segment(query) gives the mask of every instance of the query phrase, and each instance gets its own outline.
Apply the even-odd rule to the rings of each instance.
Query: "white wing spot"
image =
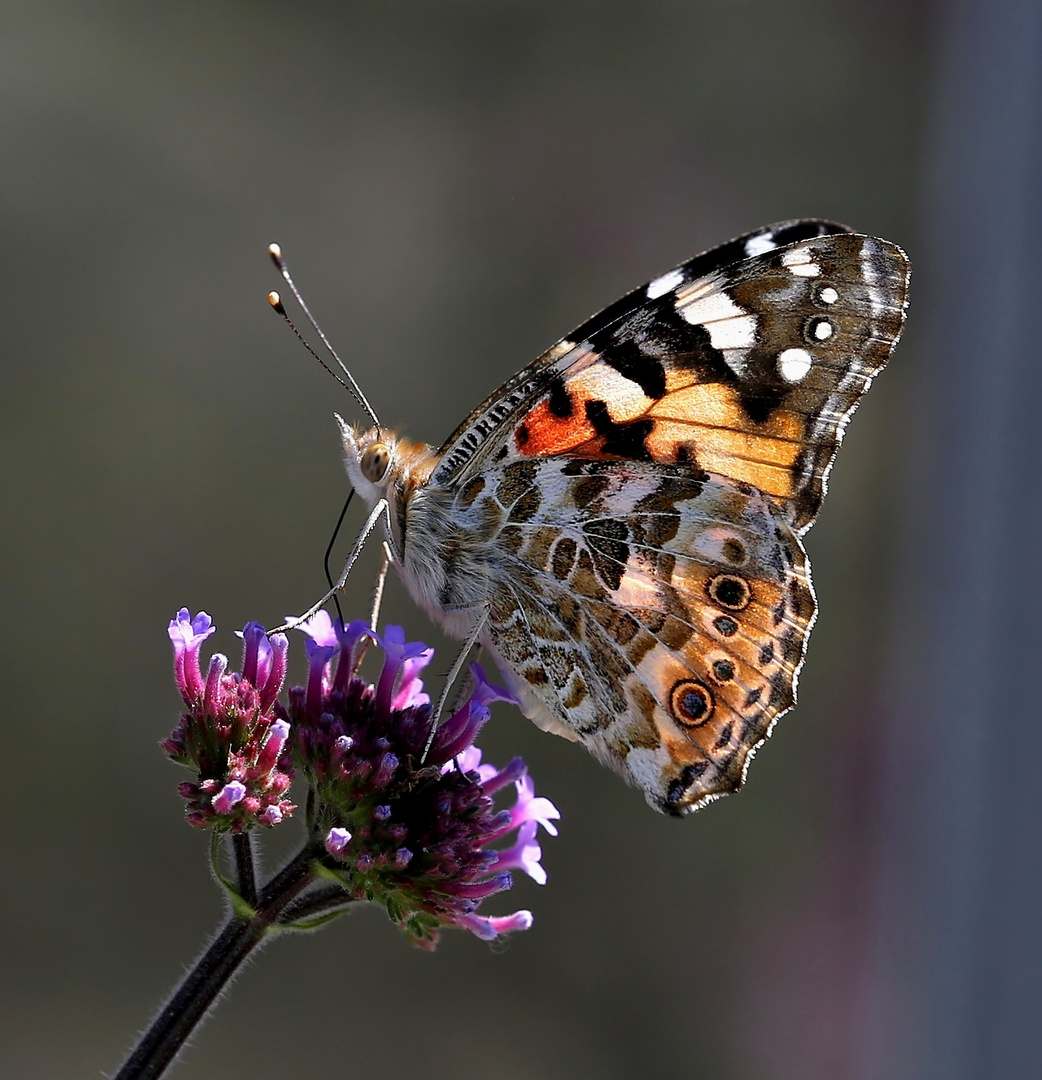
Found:
[[[646,286],[646,295],[648,299],[655,299],[679,287],[684,282],[684,275],[678,268],[655,279]]]
[[[664,793],[667,789],[667,780],[672,763],[666,748],[661,745],[652,749],[636,747],[630,750],[625,759],[626,768],[636,785],[648,793]]]
[[[786,252],[782,257],[782,262],[794,275],[802,277],[817,277],[820,273],[820,266],[813,260],[811,250],[806,247],[797,247]]]
[[[755,235],[747,239],[744,246],[746,257],[753,257],[775,249],[779,246],[774,240],[771,233]]]
[[[720,350],[752,348],[755,344],[757,319],[731,300],[723,291],[708,294],[688,303],[681,302],[677,304],[678,311],[685,320],[693,325],[705,324],[713,346]]]
[[[822,319],[815,324],[813,331],[813,335],[817,340],[822,341],[829,339],[834,332],[832,324],[826,319]]]
[[[556,365],[556,370],[562,370],[569,366],[577,358],[572,353],[578,348],[577,344],[567,339],[562,339],[549,350],[546,355],[548,361]]]
[[[755,345],[757,320],[755,316],[745,315],[724,320],[706,325],[713,347],[722,351],[749,349]]]
[[[778,357],[778,369],[783,379],[791,383],[800,382],[810,370],[812,363],[812,355],[804,348],[790,348],[781,352]]]
[[[826,304],[833,304],[838,300],[839,296],[837,290],[830,286],[826,286],[821,289],[819,293],[820,301]]]

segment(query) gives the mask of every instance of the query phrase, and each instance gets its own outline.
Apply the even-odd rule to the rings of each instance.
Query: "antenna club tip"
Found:
[[[267,300],[270,306],[279,314],[285,316],[286,312],[279,293],[276,291],[270,291],[267,296]]]
[[[271,258],[277,261],[282,258],[282,250],[279,244],[275,243],[271,243],[268,247],[268,252]]]

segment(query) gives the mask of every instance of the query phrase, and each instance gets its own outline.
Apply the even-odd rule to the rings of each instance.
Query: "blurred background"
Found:
[[[223,915],[200,835],[181,823],[180,771],[157,750],[179,714],[165,625],[179,606],[207,609],[221,628],[212,645],[235,655],[234,628],[300,611],[324,590],[320,558],[346,492],[332,412],[352,405],[268,310],[264,294],[279,284],[264,247],[280,241],[311,305],[384,419],[437,446],[479,399],[590,313],[695,252],[774,219],[826,215],[902,244],[916,269],[908,334],[850,428],[820,521],[808,538],[821,610],[801,684],[801,702],[756,759],[745,791],[681,822],[664,819],[583,753],[504,708],[482,739],[494,761],[521,753],[563,815],[562,836],[543,845],[549,886],[520,882],[502,909],[532,907],[537,924],[500,951],[455,933],[431,956],[410,948],[378,911],[364,909],[317,934],[278,939],[245,972],[171,1074],[178,1077],[677,1078],[808,1080],[1039,1076],[1042,964],[1038,681],[1042,654],[1037,336],[1042,8],[1026,0],[602,0],[463,0],[318,3],[12,0],[0,4],[0,228],[3,238],[2,522],[5,803],[0,981],[0,1076],[45,1078],[108,1074]],[[452,653],[395,584],[385,616]],[[354,578],[347,609],[363,612],[372,562]]]

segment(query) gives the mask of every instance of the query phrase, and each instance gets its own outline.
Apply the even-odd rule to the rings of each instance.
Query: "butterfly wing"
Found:
[[[465,469],[475,456],[485,457],[486,445],[508,420],[522,414],[555,373],[567,366],[565,359],[575,343],[585,340],[648,308],[649,293],[668,281],[687,282],[718,273],[744,259],[813,237],[849,233],[849,227],[822,219],[797,219],[760,228],[696,256],[644,286],[633,290],[592,317],[497,389],[469,415],[441,447],[441,465],[434,477],[439,483],[448,484]],[[501,449],[500,440],[492,439],[496,450]]]
[[[692,259],[610,306],[514,377],[471,415],[443,448],[430,484],[453,493],[458,524],[485,543],[490,612],[485,640],[533,721],[581,742],[644,790],[651,805],[666,812],[683,813],[740,786],[750,757],[794,699],[795,685],[815,607],[801,535],[814,521],[848,417],[888,357],[902,326],[907,294],[908,263],[898,247],[827,222],[807,221],[771,226]]]
[[[686,468],[647,462],[602,462],[555,458],[495,465],[469,487],[466,526],[482,534],[497,553],[488,566],[489,613],[485,640],[527,715],[542,727],[581,741],[600,759],[643,789],[650,804],[665,813],[682,814],[740,786],[751,754],[767,736],[776,717],[789,708],[815,606],[802,545],[774,502],[752,489],[740,490],[724,478],[697,478]]]
[[[480,407],[445,445],[434,481],[447,485],[490,462],[563,455],[593,459],[639,460],[684,465],[754,486],[777,501],[792,526],[802,533],[812,524],[824,495],[827,475],[850,415],[887,359],[899,335],[907,301],[908,264],[902,250],[884,240],[836,231],[780,246],[768,246],[799,232],[841,228],[827,222],[777,225],[684,263],[594,317],[523,371]],[[752,251],[729,266],[724,259]]]

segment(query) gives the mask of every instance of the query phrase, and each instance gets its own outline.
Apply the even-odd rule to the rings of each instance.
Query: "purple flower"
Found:
[[[500,869],[522,869],[541,886],[547,882],[547,874],[540,864],[541,848],[535,840],[537,825],[535,821],[527,821],[520,827],[517,840],[511,848],[498,852],[495,866]]]
[[[536,835],[540,825],[554,836],[559,813],[549,800],[537,797],[523,760],[515,758],[501,770],[485,762],[473,740],[490,717],[491,703],[515,699],[489,681],[480,664],[470,666],[471,688],[461,705],[431,735],[431,704],[420,675],[434,655],[424,643],[407,641],[403,628],[389,625],[381,637],[364,622],[334,623],[324,611],[297,627],[305,634],[306,684],[289,689],[287,706],[277,700],[286,674],[288,642],[283,634],[268,635],[258,622],[244,627],[241,673],[229,672],[227,657],[215,653],[202,669],[200,646],[216,630],[208,615],[182,609],[169,625],[178,688],[188,709],[163,747],[172,758],[196,771],[197,780],[179,785],[191,825],[235,833],[259,825],[274,827],[296,808],[287,798],[295,759],[308,786],[308,822],[316,861],[343,886],[345,899],[378,902],[413,941],[433,949],[443,928],[458,927],[487,940],[531,926],[532,914],[524,909],[503,917],[477,914],[482,902],[513,886],[512,870],[521,870],[541,885],[547,880]],[[374,686],[363,681],[356,672],[371,643],[383,650],[383,664]],[[495,800],[514,789],[514,800],[498,807]]]
[[[428,664],[434,652],[421,643],[406,643],[404,629],[389,624],[380,643],[384,650],[386,658],[376,689],[377,706],[385,709],[406,707],[405,703],[413,694],[413,686],[418,683],[422,691],[422,684],[416,676],[416,672]],[[409,683],[403,696],[402,685],[408,672]],[[404,697],[402,704],[395,703]]]
[[[483,917],[475,915],[462,916],[459,921],[461,928],[466,929],[483,940],[492,940],[505,933],[528,930],[533,922],[533,914],[527,910],[519,910],[511,915],[503,917]]]
[[[203,684],[198,659],[200,646],[216,629],[206,612],[201,612],[192,618],[188,609],[182,607],[168,626],[168,633],[174,648],[175,679],[183,699],[190,706],[203,689]]]
[[[212,800],[212,805],[215,812],[219,814],[227,814],[239,803],[244,799],[247,790],[245,785],[238,781],[230,781],[222,787],[220,791]]]
[[[534,784],[523,770],[519,776],[508,776],[514,781],[517,793],[517,801],[510,811],[510,821],[502,830],[504,834],[519,826],[524,827],[528,822],[533,824],[532,835],[535,835],[535,825],[541,825],[552,836],[558,835],[557,828],[552,821],[560,818],[560,813],[550,800],[534,795]],[[502,777],[509,773],[510,765],[499,775]],[[521,759],[514,759],[520,766],[524,771],[524,765]]]
[[[376,639],[368,624],[357,620],[344,627],[335,627],[328,613],[324,610],[318,612],[313,618],[293,627],[308,635],[309,640],[304,644],[309,666],[309,678],[306,697],[310,710],[320,710],[323,698],[333,690],[343,691],[353,676],[360,657],[359,648],[366,638]],[[339,653],[335,684],[331,681],[329,661]]]
[[[525,774],[516,781],[518,796],[517,802],[512,810],[512,823],[517,825],[527,822],[539,823],[552,836],[558,835],[558,830],[551,820],[560,818],[560,813],[551,801],[542,797],[535,797],[534,782]]]
[[[282,688],[286,673],[288,640],[284,634],[276,634],[269,639],[262,625],[251,621],[241,632],[236,631],[237,636],[243,638],[244,649],[242,679],[257,687],[261,696],[261,705],[265,710],[271,707]]]
[[[331,828],[327,834],[325,841],[326,850],[332,855],[339,857],[343,855],[346,850],[351,839],[352,835],[347,829],[341,828]]]
[[[470,748],[477,734],[491,716],[490,704],[496,700],[517,704],[516,700],[504,690],[489,683],[481,664],[473,663],[470,669],[474,684],[472,694],[462,707],[440,726],[431,749],[431,760],[440,764],[453,761],[458,755]]]
[[[477,907],[487,898],[512,886],[511,869],[522,869],[541,884],[547,880],[535,834],[539,824],[556,833],[549,821],[560,816],[548,799],[536,799],[523,762],[516,758],[502,772],[483,762],[473,740],[490,715],[489,704],[514,699],[490,682],[479,665],[471,665],[473,688],[465,701],[438,729],[424,758],[431,722],[430,700],[418,676],[434,654],[425,644],[407,642],[402,628],[389,626],[381,637],[357,623],[338,633],[324,614],[299,627],[308,635],[308,684],[290,690],[288,712],[295,754],[305,778],[318,798],[316,815],[329,870],[337,876],[352,897],[380,902],[405,933],[422,947],[433,948],[443,927],[460,927],[486,940],[531,926],[532,914],[523,910],[502,918],[477,915]],[[355,676],[358,642],[370,636],[384,651],[384,664],[374,688]],[[493,796],[514,786],[518,799],[512,807],[497,809]],[[490,845],[517,829],[516,843],[499,851]]]
[[[285,678],[288,639],[279,633],[269,638],[258,623],[249,623],[242,632],[243,646],[242,674],[227,673],[228,659],[219,653],[210,658],[204,678],[198,656],[202,642],[217,629],[205,612],[191,618],[187,609],[180,610],[167,629],[174,648],[175,679],[187,708],[171,736],[161,744],[170,757],[197,772],[197,781],[179,784],[179,791],[188,802],[185,819],[194,826],[238,833],[256,824],[274,826],[296,807],[285,797],[293,778],[292,760],[286,748],[290,733],[289,724],[272,710]]]

